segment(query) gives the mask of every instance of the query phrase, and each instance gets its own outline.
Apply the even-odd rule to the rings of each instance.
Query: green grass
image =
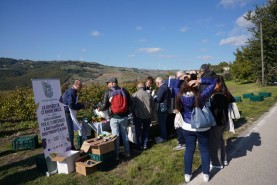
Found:
[[[35,150],[23,150],[16,153],[11,151],[11,139],[18,135],[29,132],[38,133],[37,129],[29,129],[28,124],[25,123],[20,126],[14,123],[12,129],[10,124],[5,124],[1,126],[0,135],[0,184],[86,184],[98,184],[102,185],[119,184],[150,184],[179,184],[184,182],[183,175],[184,161],[183,156],[185,151],[174,151],[171,149],[177,145],[176,139],[172,139],[162,144],[153,144],[151,148],[141,153],[133,152],[133,158],[127,161],[122,161],[112,170],[105,172],[98,171],[86,177],[75,173],[67,175],[56,174],[52,176],[48,177],[38,172],[35,165],[35,157],[43,151],[41,147]],[[272,92],[272,97],[265,98],[263,102],[250,102],[249,99],[242,99],[242,102],[238,102],[237,104],[241,113],[241,119],[234,122],[236,129],[236,134],[226,133],[225,138],[234,138],[247,129],[256,120],[273,105],[277,102],[277,87],[273,86],[262,87],[253,83],[247,84],[239,84],[232,82],[227,82],[228,87],[234,96],[241,96],[246,93],[252,93],[257,94],[260,92]],[[199,151],[197,150],[194,156],[193,171],[200,167],[200,160]],[[153,138],[155,131],[153,131],[151,138]]]

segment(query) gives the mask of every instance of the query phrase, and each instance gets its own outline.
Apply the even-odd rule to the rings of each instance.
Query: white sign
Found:
[[[45,157],[47,162],[51,160],[52,155],[59,153],[63,153],[71,149],[66,121],[63,104],[58,101],[61,95],[60,83],[60,79],[33,79],[32,81],[35,103],[37,106],[37,110],[36,110],[38,121],[40,133],[42,141],[42,145],[44,152]],[[48,168],[49,171],[49,165]]]

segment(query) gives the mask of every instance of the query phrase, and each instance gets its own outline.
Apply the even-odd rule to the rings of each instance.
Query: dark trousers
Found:
[[[75,149],[74,142],[74,133],[73,122],[71,116],[69,112],[65,112],[66,119],[68,131],[70,141],[71,147],[71,149]]]
[[[225,126],[214,126],[216,127],[212,127],[211,130],[209,141],[209,146],[210,152],[211,162],[213,166],[223,166],[222,161],[226,161],[227,159],[225,144],[225,139],[224,141],[223,135],[225,130]]]
[[[137,141],[136,145],[138,150],[144,149],[142,148],[145,147],[143,146],[148,147],[149,134],[149,130],[151,121],[151,118],[146,119],[142,119],[135,117],[134,120],[136,136],[136,141]]]
[[[185,143],[185,137],[182,130],[183,130],[181,127],[180,128],[176,128],[177,137],[178,143],[179,144],[184,145]]]
[[[160,137],[165,140],[167,140],[167,130],[166,125],[167,117],[168,113],[167,112],[163,112],[157,111],[158,123],[159,123],[160,131]]]
[[[174,123],[175,115],[177,114],[173,113],[169,113],[167,116],[166,125],[167,135],[170,136],[174,135],[176,132],[175,128],[174,127]]]
[[[185,136],[186,148],[184,158],[184,164],[185,162],[184,168],[185,174],[189,174],[190,175],[192,174],[192,170],[193,156],[195,152],[197,139],[198,141],[198,145],[201,157],[202,169],[203,174],[208,174],[209,176],[210,161],[210,157],[209,150],[208,145],[209,147],[209,140],[210,130],[205,131],[201,132],[184,130],[183,128],[183,132]]]

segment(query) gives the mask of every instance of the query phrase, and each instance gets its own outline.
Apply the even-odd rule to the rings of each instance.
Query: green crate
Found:
[[[254,95],[250,97],[250,101],[254,102],[263,101],[264,101],[264,97],[262,96],[256,96]]]
[[[271,93],[269,92],[261,92],[260,91],[259,96],[263,96],[264,98],[269,97],[271,97]]]
[[[37,170],[42,173],[44,173],[48,171],[48,170],[45,157],[44,154],[39,154],[41,155],[38,155],[35,159]]]
[[[90,153],[89,156],[90,154],[91,159],[96,161],[100,161],[103,162],[99,164],[99,170],[104,171],[110,170],[114,168],[116,165],[115,151],[111,151],[113,152],[110,152],[100,155]]]
[[[242,102],[241,97],[239,96],[234,96],[235,100],[235,102]]]
[[[33,135],[31,136],[24,136],[16,138],[12,140],[12,148],[15,152],[22,149],[36,149],[38,146],[38,137],[37,135]]]
[[[253,93],[249,93],[247,94],[243,94],[243,98],[246,99],[244,98],[249,98],[254,95]]]

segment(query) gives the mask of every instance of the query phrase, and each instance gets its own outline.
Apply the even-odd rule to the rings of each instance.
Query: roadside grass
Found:
[[[68,175],[58,174],[48,177],[36,170],[35,159],[39,154],[43,153],[42,147],[32,150],[22,150],[15,153],[12,151],[11,142],[13,138],[25,134],[40,134],[34,123],[13,124],[15,123],[6,123],[1,125],[0,129],[0,184],[88,184],[97,184],[101,185],[120,184],[127,185],[132,184],[136,185],[141,184],[179,184],[184,183],[183,173],[184,169],[184,151],[174,151],[172,148],[176,146],[177,142],[176,138],[171,139],[164,143],[160,144],[154,144],[153,139],[155,134],[151,135],[151,139],[152,146],[148,150],[141,152],[132,151],[132,157],[128,160],[121,160],[114,169],[104,172],[98,171],[87,177],[74,173]],[[265,112],[273,105],[277,102],[277,86],[270,86],[262,87],[254,83],[246,84],[240,84],[233,82],[227,82],[227,86],[234,96],[241,96],[242,102],[237,103],[239,109],[241,113],[241,118],[235,121],[236,134],[225,132],[225,139],[233,138],[237,137],[250,126]],[[242,98],[243,94],[248,93],[258,94],[260,92],[271,92],[272,96],[264,99],[262,102],[250,102],[250,100]],[[199,152],[197,149],[194,157],[193,170],[200,168],[200,157]]]

